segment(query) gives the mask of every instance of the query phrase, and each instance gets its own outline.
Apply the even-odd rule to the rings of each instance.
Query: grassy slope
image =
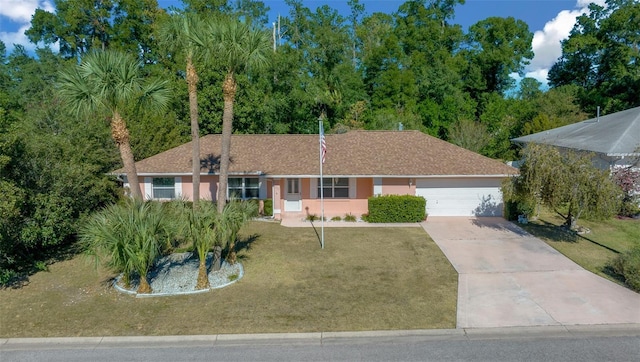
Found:
[[[615,219],[597,221],[579,220],[578,224],[589,229],[590,233],[579,235],[569,233],[558,227],[563,221],[560,217],[547,213],[542,213],[540,218],[527,225],[520,225],[532,234],[538,236],[560,252],[589,271],[614,281],[620,283],[616,277],[609,274],[606,267],[608,262],[617,255],[617,252],[623,252],[640,243],[640,220],[625,219],[627,220]]]
[[[245,269],[245,277],[233,286],[198,295],[139,299],[118,293],[106,285],[111,274],[95,272],[83,256],[52,265],[49,271],[34,275],[27,286],[20,289],[0,290],[0,337],[89,336],[116,335],[183,335],[239,333],[448,328],[455,328],[457,284],[457,274],[437,246],[421,228],[326,228],[326,250],[320,250],[317,236],[312,228],[285,228],[273,223],[254,222],[244,228],[242,237],[255,236],[255,241],[239,254]]]

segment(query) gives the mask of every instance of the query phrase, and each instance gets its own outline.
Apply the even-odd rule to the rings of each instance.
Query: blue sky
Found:
[[[527,22],[534,35],[532,46],[536,56],[525,70],[527,76],[533,77],[545,83],[548,70],[561,53],[560,41],[566,38],[574,23],[577,16],[585,12],[589,2],[596,2],[602,5],[605,0],[467,0],[465,4],[456,8],[456,16],[453,22],[462,25],[465,30],[477,21],[493,16],[506,17],[510,16]],[[54,11],[53,0],[0,0],[0,38],[11,52],[14,43],[25,45],[29,49],[33,49],[34,45],[29,43],[23,33],[29,26],[30,19],[36,8],[40,8],[50,11]],[[361,0],[367,14],[377,12],[394,13],[404,1],[400,0]],[[347,5],[348,0],[303,0],[303,4],[312,10],[325,4],[346,14],[350,13]],[[270,9],[270,21],[274,20],[278,14],[287,15],[290,11],[283,0],[263,0]],[[182,4],[180,0],[157,0],[160,6],[165,7]]]

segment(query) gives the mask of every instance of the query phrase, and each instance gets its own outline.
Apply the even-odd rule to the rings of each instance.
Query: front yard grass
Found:
[[[640,219],[612,219],[600,221],[578,220],[578,225],[590,229],[589,233],[578,235],[559,227],[563,222],[562,218],[549,212],[541,212],[540,218],[525,225],[519,225],[530,233],[542,239],[555,249],[587,270],[620,284],[624,284],[617,276],[612,274],[607,267],[608,263],[620,253],[627,251],[640,242]]]
[[[98,273],[83,255],[51,265],[49,270],[32,276],[28,285],[21,288],[0,290],[0,337],[106,336],[147,335],[183,335],[247,333],[342,331],[439,328],[456,328],[457,274],[438,247],[421,228],[325,228],[325,249],[321,250],[313,228],[285,228],[275,223],[251,222],[242,229],[240,237],[248,242],[248,247],[238,254],[246,272],[243,279],[228,287],[202,294],[169,297],[137,298],[119,293],[107,285],[112,274],[102,271]]]

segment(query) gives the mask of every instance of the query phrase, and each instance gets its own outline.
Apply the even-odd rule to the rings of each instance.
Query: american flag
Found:
[[[320,139],[321,157],[321,161],[323,165],[325,163],[326,155],[326,151],[327,151],[325,138],[324,131],[322,125],[320,127]]]

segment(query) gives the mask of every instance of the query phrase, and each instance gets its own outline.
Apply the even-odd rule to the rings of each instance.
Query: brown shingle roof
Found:
[[[405,175],[417,176],[458,175],[498,175],[515,174],[517,170],[498,161],[486,157],[417,131],[352,131],[342,134],[326,134],[327,155],[323,170],[324,175],[400,176]],[[232,136],[230,173],[254,173],[259,172],[269,175],[319,175],[319,144],[318,135],[269,135],[241,134]],[[185,144],[140,161],[136,163],[138,174],[187,174],[191,172],[191,142]],[[221,134],[203,136],[200,140],[202,172],[218,173]],[[123,168],[115,173],[124,173]]]

